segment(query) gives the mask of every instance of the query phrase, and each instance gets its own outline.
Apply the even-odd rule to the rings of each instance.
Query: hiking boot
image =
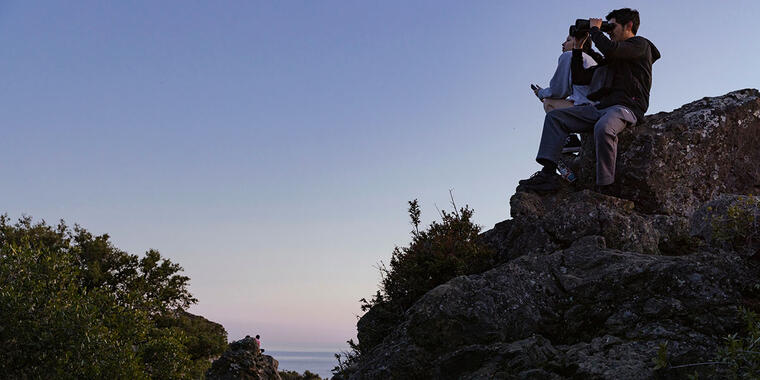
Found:
[[[577,134],[570,134],[566,139],[564,145],[562,149],[562,153],[573,153],[580,152],[582,147],[581,142]]]
[[[519,181],[518,191],[550,192],[559,189],[560,185],[559,181],[560,177],[559,175],[552,173],[548,173],[544,171],[538,171],[529,178],[524,180]]]

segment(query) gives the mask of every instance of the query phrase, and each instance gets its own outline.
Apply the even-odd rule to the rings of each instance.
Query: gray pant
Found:
[[[553,110],[546,114],[539,150],[536,159],[537,161],[546,160],[557,163],[566,138],[571,133],[594,132],[596,152],[596,179],[597,185],[608,185],[614,183],[618,139],[616,135],[628,125],[634,125],[637,120],[636,116],[626,107],[618,105],[598,110],[595,106],[585,105]]]

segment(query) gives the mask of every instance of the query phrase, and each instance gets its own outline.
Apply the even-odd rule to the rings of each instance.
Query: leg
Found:
[[[577,133],[592,130],[595,124],[602,114],[593,106],[587,105],[554,110],[546,114],[539,150],[536,159],[538,162],[543,164],[547,161],[553,163],[557,162],[564,143],[569,133]]]
[[[543,166],[542,170],[525,180],[519,181],[518,191],[525,191],[548,192],[557,190],[560,186],[559,177],[555,172],[561,150],[569,133],[580,132],[593,129],[594,124],[600,116],[599,110],[592,106],[579,106],[550,111],[546,116],[539,150],[536,160]]]
[[[629,124],[635,124],[636,119],[632,112],[624,107],[618,106],[612,106],[600,111],[603,114],[594,126],[594,132],[596,151],[596,171],[597,185],[604,186],[612,184],[615,179],[615,174],[617,147],[618,140],[617,134],[625,128]]]
[[[572,107],[574,103],[565,99],[558,99],[544,98],[543,103],[545,112],[547,113],[553,110]]]

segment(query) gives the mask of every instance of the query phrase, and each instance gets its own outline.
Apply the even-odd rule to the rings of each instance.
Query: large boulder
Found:
[[[646,213],[688,216],[699,206],[722,193],[745,194],[760,194],[760,92],[756,89],[745,89],[731,92],[721,97],[707,97],[685,105],[671,112],[663,112],[646,116],[643,122],[622,131],[619,136],[618,154],[614,194],[622,198],[632,200],[637,209]],[[592,187],[595,180],[595,154],[592,135],[585,135],[583,149],[574,165],[577,170],[581,187]]]
[[[279,362],[272,357],[267,355],[263,355],[256,340],[249,336],[247,336],[241,340],[230,343],[227,350],[222,355],[222,356],[213,362],[211,367],[206,374],[206,379],[211,380],[259,380],[280,379],[278,371]]]
[[[499,223],[492,229],[482,234],[482,238],[496,250],[502,263],[523,255],[534,253],[550,253],[569,246],[577,240],[587,236],[600,236],[605,238],[607,245],[611,248],[642,253],[679,255],[691,252],[696,248],[696,243],[689,233],[688,218],[675,215],[646,214],[636,211],[635,202],[594,192],[587,189],[576,191],[569,186],[564,186],[562,190],[554,194],[546,195],[523,192],[519,192],[513,195],[510,200],[512,219]]]

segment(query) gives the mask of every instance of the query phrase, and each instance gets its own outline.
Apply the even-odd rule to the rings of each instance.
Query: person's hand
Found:
[[[533,90],[535,95],[538,96],[538,93],[541,89],[541,87],[536,85],[531,85],[532,90]]]
[[[598,18],[590,18],[589,20],[590,24],[590,28],[597,27],[597,28],[601,28],[602,23],[602,19]]]

